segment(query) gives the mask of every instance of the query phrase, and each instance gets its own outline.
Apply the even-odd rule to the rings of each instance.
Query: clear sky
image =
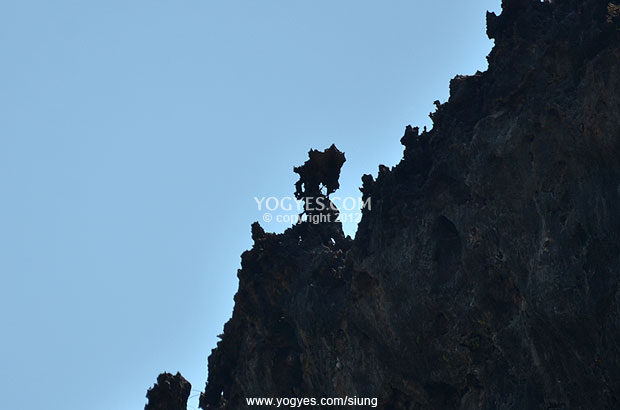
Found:
[[[485,10],[499,11],[499,0],[457,1],[274,0],[230,1],[187,0],[21,1],[0,1],[0,410],[135,410],[144,408],[146,391],[161,371],[180,372],[194,385],[192,395],[205,388],[207,357],[232,310],[241,253],[251,246],[250,223],[262,218],[253,197],[290,196],[296,179],[291,167],[304,163],[309,148],[325,149],[333,142],[347,154],[339,195],[357,197],[362,173],[376,173],[378,164],[395,165],[403,155],[399,140],[407,124],[428,126],[434,100],[446,101],[450,77],[486,69],[486,57],[493,43],[485,37]],[[283,224],[263,224],[268,230],[282,231]],[[347,233],[354,234],[355,225],[347,225]]]

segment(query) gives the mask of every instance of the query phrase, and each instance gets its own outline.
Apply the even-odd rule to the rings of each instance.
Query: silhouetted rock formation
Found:
[[[147,395],[148,402],[145,407],[145,410],[187,410],[187,401],[189,397],[191,389],[191,384],[178,372],[175,376],[169,373],[163,373],[158,376],[157,382],[152,388],[148,390]]]
[[[333,143],[328,149],[321,151],[311,149],[308,153],[309,159],[301,166],[293,168],[294,172],[300,175],[296,185],[295,197],[304,202],[304,211],[299,215],[301,219],[305,213],[306,221],[315,225],[320,224],[322,229],[313,231],[322,238],[320,242],[326,242],[343,239],[342,226],[338,219],[339,211],[333,202],[329,199],[329,195],[335,192],[339,187],[339,179],[341,168],[346,160],[344,153],[339,151]],[[305,231],[309,228],[302,223],[299,232],[301,238],[305,238]]]
[[[209,380],[199,403],[203,409],[244,409],[246,397],[378,397],[380,409],[620,409],[620,22],[617,4],[596,0],[504,0],[502,15],[488,14],[488,35],[496,41],[486,72],[457,77],[450,82],[451,98],[432,115],[434,129],[425,133],[408,126],[401,141],[405,147],[403,160],[393,169],[381,166],[376,181],[370,176],[363,176],[363,196],[372,200],[372,209],[365,209],[355,240],[324,234],[325,225],[301,223],[278,235],[266,233],[256,223],[252,228],[254,247],[243,254],[233,317],[225,326],[223,337],[209,358]],[[302,198],[323,183],[331,193],[337,186],[337,174],[317,174],[309,163],[295,170],[301,175],[296,194]]]
[[[295,195],[297,199],[304,199],[310,197],[315,197],[322,194],[321,187],[325,187],[326,191],[324,195],[328,195],[336,191],[339,187],[339,177],[342,166],[346,160],[345,155],[332,144],[329,148],[324,151],[319,151],[311,149],[308,154],[309,158],[302,166],[294,167],[294,172],[299,174],[300,178],[296,185]]]

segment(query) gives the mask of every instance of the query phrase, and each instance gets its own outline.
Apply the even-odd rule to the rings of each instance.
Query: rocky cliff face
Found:
[[[432,114],[434,128],[426,133],[407,126],[403,139],[404,159],[394,168],[381,167],[377,179],[364,175],[362,193],[373,205],[365,211],[354,241],[344,237],[336,224],[299,224],[279,235],[266,233],[256,224],[251,228],[255,246],[243,255],[233,316],[209,359],[209,379],[200,403],[203,409],[246,409],[245,397],[377,397],[381,409],[618,409],[620,400],[620,6],[605,0],[504,0],[502,15],[488,14],[488,35],[496,41],[486,72],[452,79],[450,99]]]

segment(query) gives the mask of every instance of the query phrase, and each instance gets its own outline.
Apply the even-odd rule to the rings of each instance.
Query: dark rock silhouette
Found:
[[[208,383],[199,403],[203,409],[245,409],[247,397],[378,397],[379,408],[401,410],[616,409],[620,408],[620,75],[620,25],[617,2],[594,0],[504,0],[502,14],[488,13],[487,33],[495,41],[487,71],[452,79],[449,98],[432,115],[434,125],[430,132],[407,126],[403,138],[404,158],[395,168],[381,167],[377,178],[363,176],[362,196],[372,199],[372,208],[365,210],[354,242],[341,237],[334,241],[325,240],[326,225],[298,224],[280,235],[265,233],[257,223],[252,228],[254,247],[243,254],[233,315],[209,361]],[[328,194],[337,188],[333,171],[323,175],[313,164],[299,168],[298,198],[314,195],[322,183]]]
[[[175,376],[169,373],[163,373],[158,376],[157,382],[152,388],[148,390],[147,395],[148,402],[145,407],[145,410],[187,410],[187,401],[189,397],[191,389],[191,384],[178,372]]]
[[[296,188],[295,195],[297,199],[303,199],[309,197],[315,197],[322,194],[321,187],[326,187],[326,196],[336,191],[339,187],[339,177],[342,166],[346,160],[345,155],[332,144],[329,148],[324,151],[320,151],[312,149],[308,152],[309,158],[302,166],[294,167],[294,172],[299,174],[299,180],[296,184]]]
[[[294,172],[299,175],[299,179],[296,183],[295,197],[304,202],[304,212],[299,216],[301,217],[305,214],[317,223],[326,223],[331,225],[338,224],[337,220],[340,213],[328,196],[339,188],[339,178],[341,169],[345,161],[345,154],[337,149],[333,143],[329,148],[323,151],[314,150],[310,150],[308,154],[309,158],[302,166],[294,167]],[[340,227],[335,227],[336,230],[335,235]],[[321,191],[325,188],[325,192]]]

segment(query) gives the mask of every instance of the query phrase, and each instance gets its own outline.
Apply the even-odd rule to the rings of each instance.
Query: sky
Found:
[[[256,200],[293,197],[295,177],[292,168],[305,162],[309,148],[324,149],[335,143],[348,157],[342,171],[340,197],[358,198],[362,174],[376,174],[378,165],[396,166],[403,154],[399,141],[407,124],[430,127],[434,100],[447,101],[450,78],[486,69],[492,42],[485,36],[485,11],[500,12],[500,0],[459,1],[273,0],[167,0],[48,1],[44,0],[0,1],[0,409],[93,410],[132,410],[144,408],[145,394],[160,372],[181,372],[193,385],[189,409],[195,408],[207,376],[206,359],[232,312],[241,252],[251,247],[250,224],[265,217]],[[266,230],[281,232],[289,223],[262,222]],[[346,223],[345,232],[354,236],[356,223]],[[271,216],[296,214],[279,208]]]

